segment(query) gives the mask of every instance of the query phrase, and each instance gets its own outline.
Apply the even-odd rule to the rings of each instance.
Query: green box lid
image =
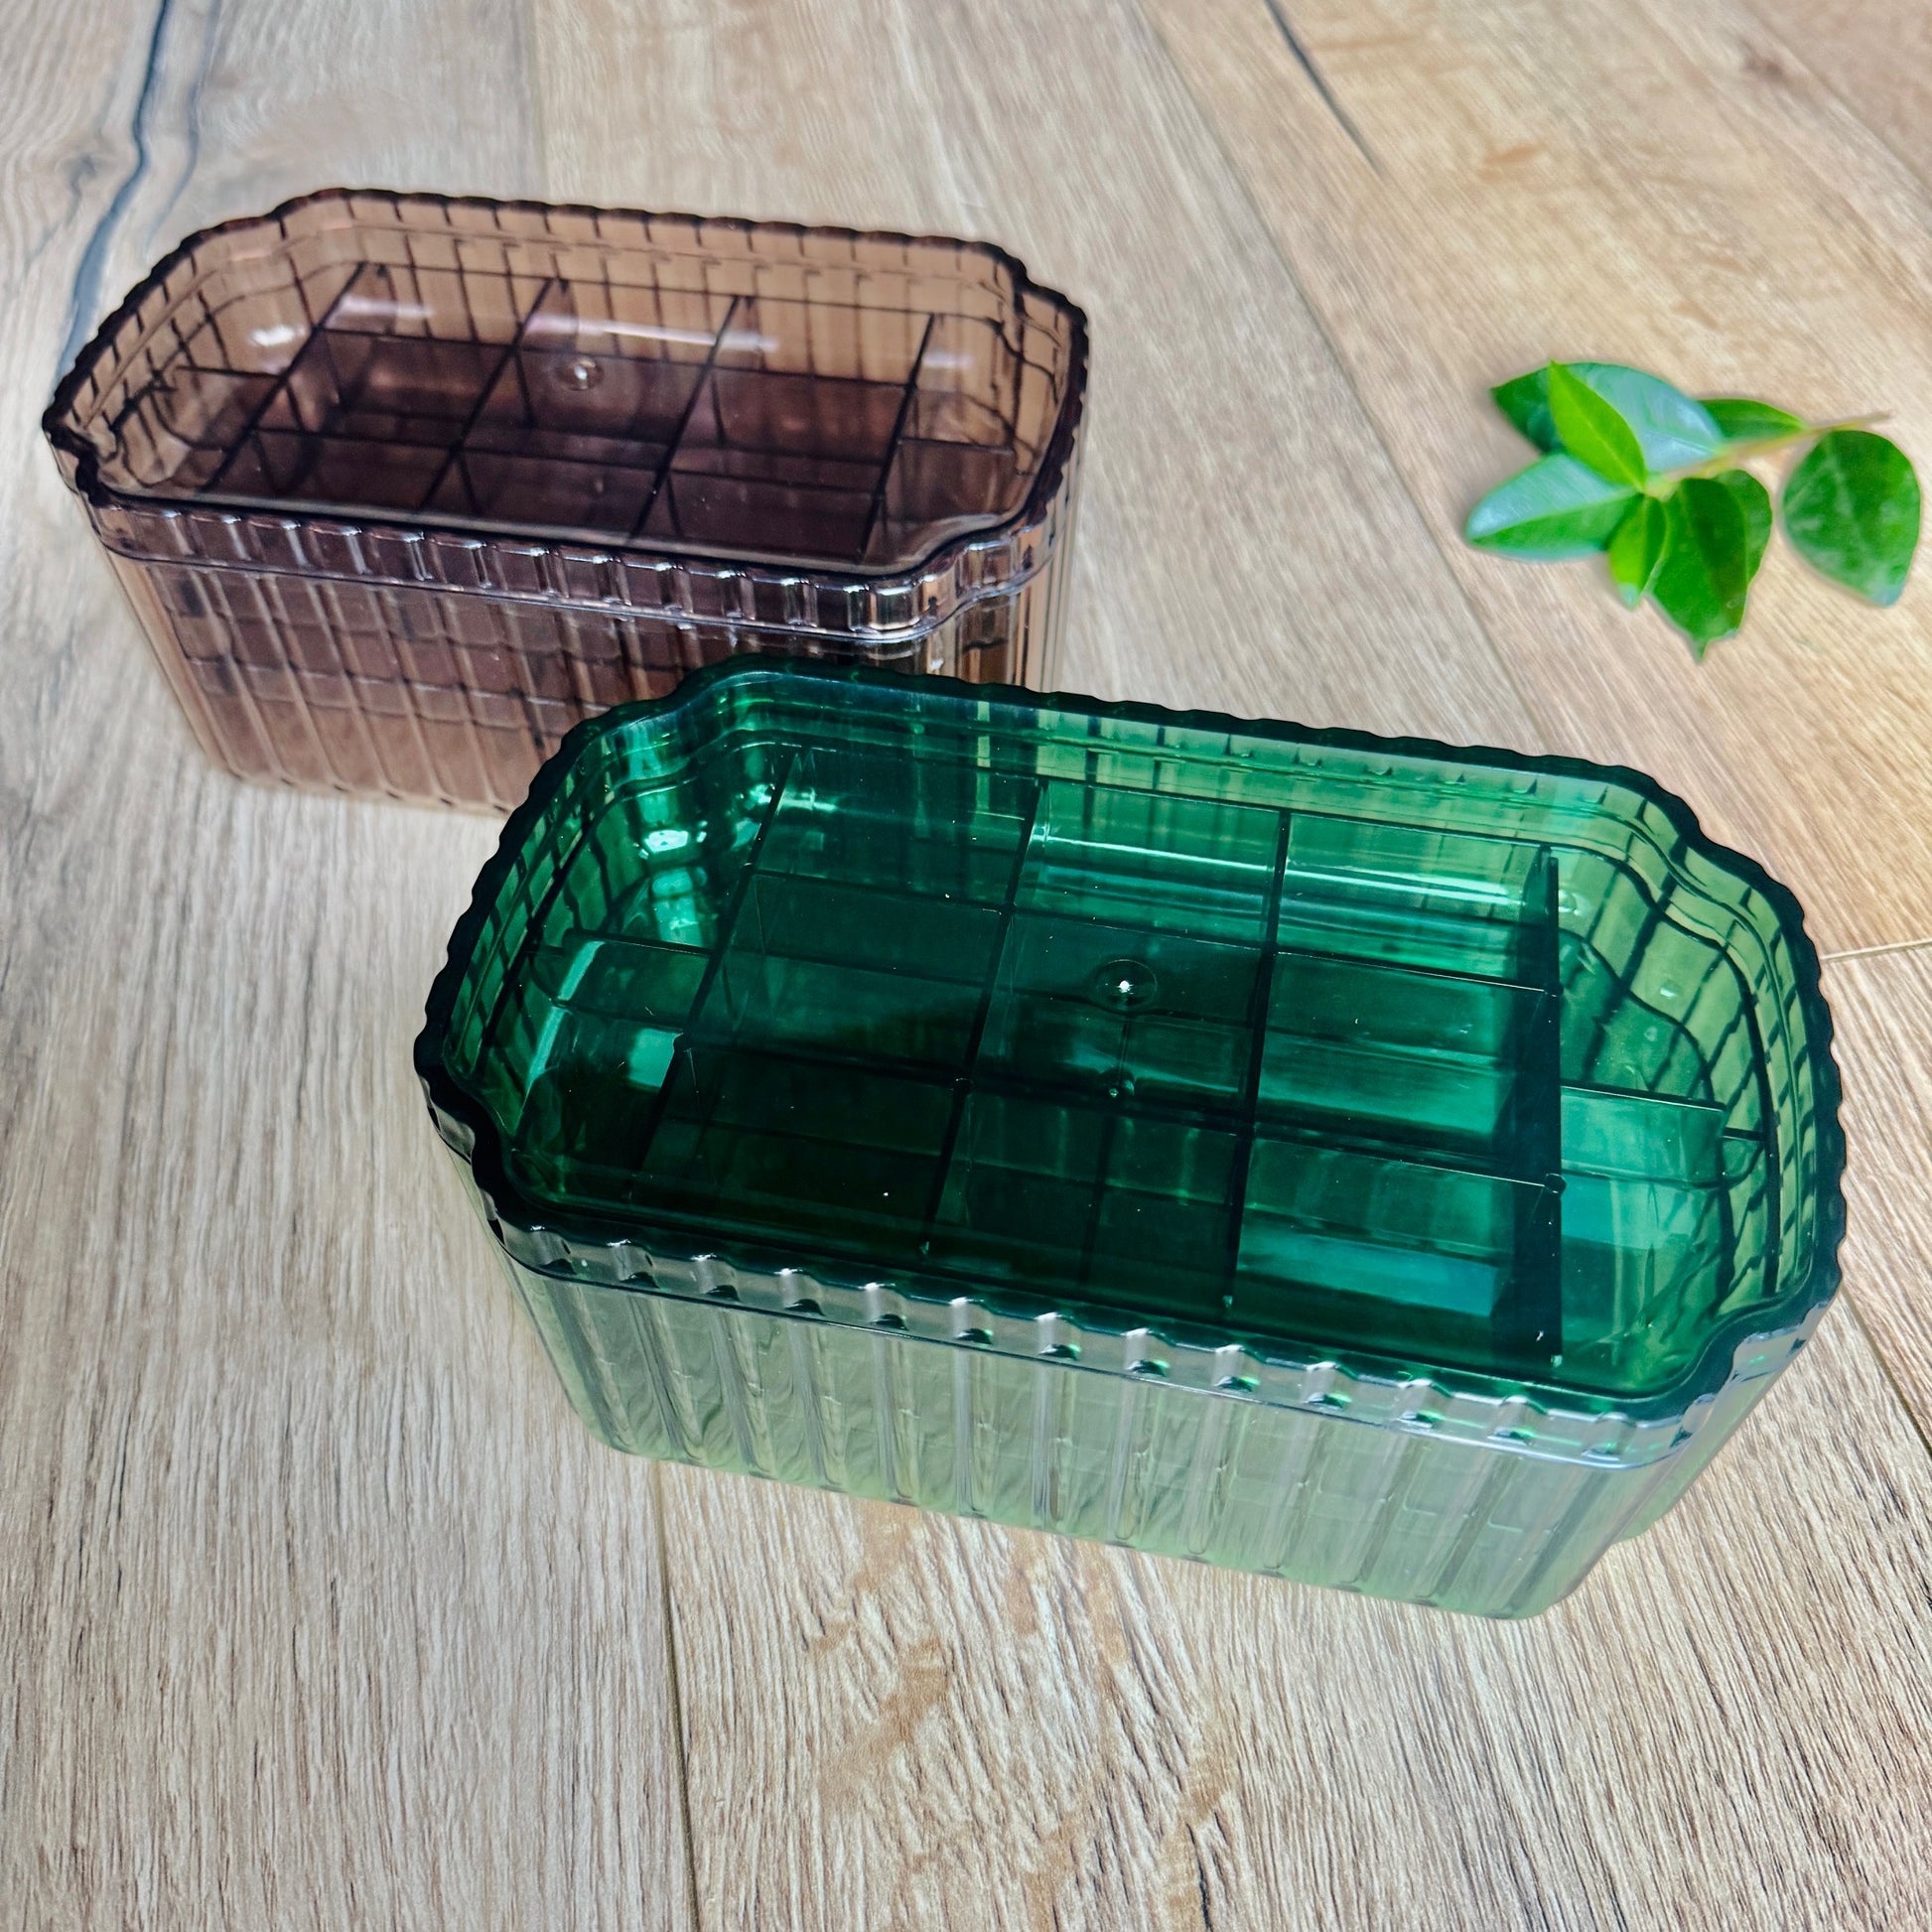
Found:
[[[1707,841],[1687,807],[1638,774],[1580,762],[752,658],[696,676],[667,701],[614,711],[576,729],[507,826],[434,988],[416,1061],[444,1137],[470,1166],[501,1239],[520,1261],[597,1280],[635,1280],[668,1251],[1060,1320],[1066,1333],[1147,1328],[1191,1343],[1587,1409],[1664,1416],[1723,1385],[1742,1341],[1802,1325],[1836,1290],[1843,1158],[1829,1021],[1797,902],[1753,863]]]

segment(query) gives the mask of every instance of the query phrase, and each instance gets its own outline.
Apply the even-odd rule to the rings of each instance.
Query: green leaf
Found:
[[[1913,468],[1901,451],[1886,438],[1860,430],[1838,430],[1825,435],[1795,468],[1783,490],[1785,530],[1796,548],[1820,572],[1881,607],[1894,603],[1903,588],[1919,535],[1922,496]]]
[[[1808,426],[1803,419],[1765,402],[1749,398],[1705,398],[1702,404],[1722,431],[1726,442],[1732,445],[1760,442],[1804,433]]]
[[[1560,560],[1603,549],[1636,492],[1609,482],[1570,455],[1556,454],[1540,459],[1485,495],[1472,509],[1465,524],[1465,537],[1471,544],[1531,560]]]
[[[1667,519],[1664,503],[1655,498],[1643,496],[1630,504],[1607,547],[1606,556],[1610,574],[1625,608],[1635,608],[1650,585],[1664,548]]]
[[[1548,396],[1548,370],[1546,365],[1493,387],[1490,392],[1493,401],[1517,430],[1540,449],[1554,452],[1559,442],[1550,411]]]
[[[1716,481],[1731,491],[1744,515],[1746,536],[1746,582],[1753,580],[1763,559],[1772,527],[1773,517],[1770,495],[1764,484],[1754,476],[1742,470],[1734,469],[1720,473]]]
[[[1721,451],[1724,441],[1722,431],[1703,405],[1672,385],[1643,371],[1608,363],[1573,364],[1575,372],[1621,415],[1635,433],[1649,471],[1654,474],[1706,462]]]
[[[1663,555],[1649,592],[1668,618],[1691,638],[1700,658],[1710,643],[1734,632],[1741,622],[1748,584],[1747,557],[1748,531],[1737,493],[1717,480],[1687,479],[1666,502],[1666,537]]]
[[[1615,408],[1563,365],[1552,361],[1546,373],[1549,406],[1557,437],[1566,451],[1611,481],[1641,489],[1648,476],[1637,437]]]
[[[1725,448],[1725,436],[1705,406],[1656,376],[1624,365],[1587,361],[1563,365],[1616,411],[1634,432],[1648,472],[1652,474],[1706,463]],[[1511,379],[1491,390],[1492,399],[1516,428],[1540,448],[1550,452],[1562,446],[1550,407],[1547,367]]]

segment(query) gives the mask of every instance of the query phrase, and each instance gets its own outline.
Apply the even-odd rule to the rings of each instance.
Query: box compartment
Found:
[[[1527,1614],[1572,1587],[1607,1543],[1660,1513],[1809,1332],[1836,1287],[1842,1158],[1827,1017],[1795,904],[1755,867],[1705,842],[1685,809],[1635,773],[874,674],[743,664],[584,727],[546,771],[482,880],[433,996],[417,1065],[577,1406],[611,1443],[1497,1614]]]

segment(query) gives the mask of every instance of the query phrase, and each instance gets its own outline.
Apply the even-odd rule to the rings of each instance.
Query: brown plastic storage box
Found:
[[[665,694],[689,670],[752,648],[1040,687],[1050,679],[1071,526],[1086,355],[1084,317],[996,247],[956,240],[413,195],[328,191],[190,237],[107,320],[57,391],[45,429],[134,604],[176,695],[210,757],[247,778],[505,810],[573,723],[621,701]]]

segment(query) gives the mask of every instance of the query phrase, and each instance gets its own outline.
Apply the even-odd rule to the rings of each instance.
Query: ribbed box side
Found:
[[[168,681],[206,750],[235,775],[261,782],[505,812],[522,799],[536,770],[578,722],[621,704],[666,696],[692,671],[746,652],[776,653],[995,683],[1035,681],[1050,659],[1061,552],[1018,589],[969,604],[925,635],[908,639],[844,637],[731,622],[695,622],[626,612],[196,564],[112,559]]]
[[[1740,1384],[1685,1451],[1642,1467],[1595,1466],[1349,1420],[1344,1413],[1270,1405],[1238,1393],[1181,1387],[1151,1376],[1098,1373],[1050,1356],[1019,1358],[969,1343],[940,1344],[886,1325],[871,1328],[543,1275],[506,1263],[573,1405],[598,1437],[619,1449],[1112,1543],[1323,1586],[1491,1616],[1520,1617],[1543,1610],[1578,1585],[1613,1540],[1661,1514],[1772,1378]]]

